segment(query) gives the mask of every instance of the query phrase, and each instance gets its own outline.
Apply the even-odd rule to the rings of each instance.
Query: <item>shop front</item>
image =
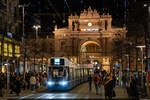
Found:
[[[12,39],[7,37],[0,36],[0,64],[1,68],[0,66],[0,71],[4,73],[5,71],[6,73],[9,66],[9,71],[12,72],[19,72],[19,66],[20,50],[20,43],[15,40]]]

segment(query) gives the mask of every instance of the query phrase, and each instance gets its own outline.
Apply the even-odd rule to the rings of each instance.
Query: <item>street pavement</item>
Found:
[[[69,91],[65,92],[52,92],[46,89],[46,87],[42,87],[37,91],[32,92],[31,90],[26,90],[21,92],[20,95],[21,96],[16,96],[16,94],[9,94],[9,95],[2,98],[0,98],[1,99],[5,98],[18,99],[105,99],[104,94],[104,86],[101,86],[99,90],[99,95],[96,95],[96,93],[95,88],[93,83],[92,87],[92,91],[89,91],[88,87],[88,83],[83,83],[85,84],[82,84],[76,87]],[[128,97],[127,92],[125,88],[122,88],[118,86],[117,86],[114,88],[116,95],[117,96],[112,98],[117,99],[128,99]]]

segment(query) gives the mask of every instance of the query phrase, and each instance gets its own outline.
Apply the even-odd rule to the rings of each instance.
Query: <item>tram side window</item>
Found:
[[[69,75],[69,68],[65,68],[64,71],[64,75],[66,80],[67,79],[68,81]]]
[[[51,76],[52,73],[52,70],[51,69],[53,68],[49,67],[49,74],[48,72],[49,78],[52,78],[52,74]]]
[[[83,77],[83,69],[81,69],[80,72],[80,77]]]
[[[84,69],[84,75],[87,76],[88,74],[88,73],[87,69]]]
[[[70,74],[69,72],[70,80],[72,80],[72,68],[70,68]]]
[[[76,78],[76,69],[74,69],[73,71],[74,77],[74,81]]]
[[[79,79],[80,75],[80,69],[78,69],[77,72],[77,76]]]

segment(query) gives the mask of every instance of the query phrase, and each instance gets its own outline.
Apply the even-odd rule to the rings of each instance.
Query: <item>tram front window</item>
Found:
[[[52,77],[55,78],[63,78],[65,76],[65,72],[63,68],[64,67],[61,67],[57,68],[53,68],[53,73]]]

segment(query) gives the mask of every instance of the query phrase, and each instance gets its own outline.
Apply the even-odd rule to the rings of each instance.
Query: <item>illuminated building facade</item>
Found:
[[[1,46],[0,51],[1,65],[3,67],[0,67],[2,72],[5,72],[6,70],[6,66],[3,66],[7,63],[9,63],[10,69],[11,72],[15,71],[15,68],[16,70],[18,66],[19,68],[19,59],[21,55],[20,50],[20,43],[15,40],[5,37],[0,36],[0,48]]]
[[[110,66],[112,57],[114,56],[112,51],[114,44],[114,40],[119,38],[120,39],[125,39],[126,37],[126,30],[123,26],[122,28],[114,27],[112,25],[112,16],[108,14],[104,15],[106,14],[99,15],[99,14],[96,10],[92,10],[90,6],[88,9],[89,10],[84,10],[84,11],[80,13],[80,16],[76,15],[70,15],[68,19],[68,27],[66,28],[60,28],[60,29],[55,26],[55,32],[54,30],[55,40],[55,56],[64,56],[69,58],[74,61],[78,63],[93,63],[93,65],[96,61],[101,67],[103,69],[110,71]]]
[[[7,67],[3,65],[6,63],[9,63],[10,65],[10,71],[15,71],[16,67],[18,67],[19,63],[20,55],[20,43],[15,39],[19,40],[20,38],[20,33],[22,30],[22,20],[19,14],[19,9],[18,4],[19,6],[19,0],[0,0],[0,31],[0,62],[0,71],[5,72],[5,67]]]

